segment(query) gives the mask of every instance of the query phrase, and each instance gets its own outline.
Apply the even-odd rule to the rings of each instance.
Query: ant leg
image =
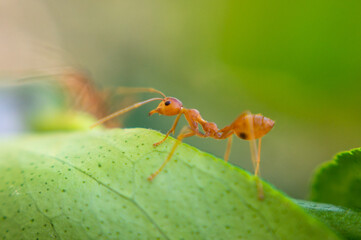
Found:
[[[224,139],[228,138],[227,146],[226,151],[224,156],[224,160],[227,162],[228,162],[230,154],[232,143],[234,131],[232,130],[232,126],[230,125],[231,126],[227,126],[217,132],[220,133],[220,137],[219,135],[216,139]]]
[[[181,143],[184,138],[193,136],[195,134],[192,130],[187,127],[184,127],[181,132],[178,136],[176,141],[171,150],[167,158],[160,167],[160,168],[148,177],[148,180],[151,181],[163,170],[165,166],[170,160],[179,144]]]
[[[232,134],[228,139],[226,151],[224,156],[224,160],[227,162],[228,162],[230,154],[232,144],[233,136]]]
[[[249,140],[250,145],[251,159],[252,159],[253,169],[257,168],[256,167],[257,157],[257,147],[256,140]]]
[[[255,176],[257,176],[259,172],[260,161],[261,147],[261,138],[259,138],[258,143],[258,149],[257,158],[255,172]]]
[[[258,152],[259,154],[260,152],[260,145],[258,145],[258,150],[256,140],[250,140],[250,144],[251,154],[253,166],[255,170],[255,176],[259,176],[258,175],[259,171],[259,164],[260,160]],[[256,182],[257,186],[258,198],[259,200],[263,200],[264,198],[263,186],[262,183],[258,177],[257,177]]]
[[[259,138],[258,143],[258,150],[256,166],[255,172],[255,176],[260,176],[260,171],[259,166],[260,168],[260,163],[261,145],[261,138]],[[264,194],[262,182],[257,177],[257,182],[258,198],[259,200],[263,200],[264,198]]]
[[[170,134],[170,133],[174,132],[172,133],[174,134],[175,129],[182,114],[183,113],[179,114],[178,115],[175,120],[172,127],[167,133],[165,137],[160,141],[156,143],[153,144],[154,147],[158,146],[164,142],[168,137]]]

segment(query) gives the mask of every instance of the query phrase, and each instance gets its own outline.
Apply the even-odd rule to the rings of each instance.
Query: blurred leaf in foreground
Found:
[[[331,161],[323,164],[317,172],[314,178],[311,195],[311,200],[319,202],[329,203],[350,208],[361,209],[361,148],[353,149],[353,150],[340,153]]]
[[[39,117],[32,119],[30,127],[31,130],[37,132],[48,132],[57,131],[61,132],[68,131],[82,131],[89,130],[89,126],[96,120],[94,117],[87,113],[78,111],[60,110],[53,111],[45,112]]]
[[[142,129],[124,129],[122,130],[96,131],[23,137],[10,143],[1,143],[0,156],[0,237],[7,239],[179,239],[314,239],[339,239],[326,226],[306,213],[292,201],[264,182],[265,200],[260,202],[257,198],[256,178],[244,171],[185,144],[181,145],[165,170],[152,182],[148,182],[147,178],[164,160],[174,142],[173,138],[156,149],[151,144],[162,139],[163,135],[154,131]]]

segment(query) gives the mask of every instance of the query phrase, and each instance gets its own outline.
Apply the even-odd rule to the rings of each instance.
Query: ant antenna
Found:
[[[125,113],[129,111],[139,107],[147,103],[157,100],[164,100],[161,98],[153,98],[140,102],[136,103],[128,107],[122,109],[107,116],[101,119],[97,122],[95,123],[90,126],[91,129],[113,118],[120,115]]]
[[[153,88],[140,88],[124,87],[118,87],[116,92],[118,93],[125,94],[123,93],[129,94],[134,93],[145,92],[149,92],[161,94],[164,98],[166,98],[165,94],[160,91]]]

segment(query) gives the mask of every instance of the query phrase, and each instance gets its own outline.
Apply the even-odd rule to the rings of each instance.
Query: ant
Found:
[[[159,169],[149,176],[147,180],[151,181],[163,170],[165,166],[171,159],[175,151],[184,138],[195,136],[205,138],[209,137],[220,140],[224,139],[228,139],[227,147],[224,158],[226,162],[228,161],[232,143],[233,134],[242,139],[247,140],[250,142],[252,160],[255,171],[255,176],[259,175],[260,156],[261,146],[261,138],[265,135],[274,127],[274,121],[260,114],[252,114],[249,112],[244,112],[239,116],[229,125],[219,130],[215,123],[204,120],[197,109],[188,109],[184,107],[181,101],[173,97],[168,97],[160,91],[152,88],[133,88],[131,92],[150,92],[162,94],[163,98],[152,98],[132,105],[107,116],[92,125],[91,129],[115,117],[153,101],[159,100],[161,101],[157,107],[157,108],[149,112],[149,116],[150,116],[156,113],[167,116],[177,116],[171,128],[162,140],[152,145],[156,147],[163,143],[172,132],[173,134],[181,116],[184,115],[189,125],[189,126],[182,129],[168,156]],[[262,186],[259,181],[257,184],[259,200],[264,198]],[[204,133],[199,131],[199,124],[202,128]],[[255,142],[258,138],[258,144]]]

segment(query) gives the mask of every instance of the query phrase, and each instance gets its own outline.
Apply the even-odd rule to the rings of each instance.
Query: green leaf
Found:
[[[329,204],[318,203],[299,200],[295,200],[296,203],[302,207],[309,213],[328,225],[332,229],[340,235],[350,240],[354,240],[361,239],[361,229],[360,225],[361,221],[361,212],[356,210],[352,210],[347,208],[339,207]]]
[[[340,153],[331,161],[323,164],[317,172],[313,181],[311,196],[311,200],[319,202],[329,203],[350,208],[361,209],[361,148]]]
[[[291,200],[264,182],[265,199],[261,201],[257,200],[256,178],[244,171],[185,144],[180,145],[172,159],[161,174],[150,183],[146,178],[159,167],[166,157],[175,139],[170,139],[156,149],[151,144],[158,141],[165,135],[151,130],[139,129],[125,129],[120,130],[96,131],[24,137],[11,143],[2,143],[0,153],[0,237],[7,239],[177,239],[307,239],[339,239],[326,226],[306,213]]]

